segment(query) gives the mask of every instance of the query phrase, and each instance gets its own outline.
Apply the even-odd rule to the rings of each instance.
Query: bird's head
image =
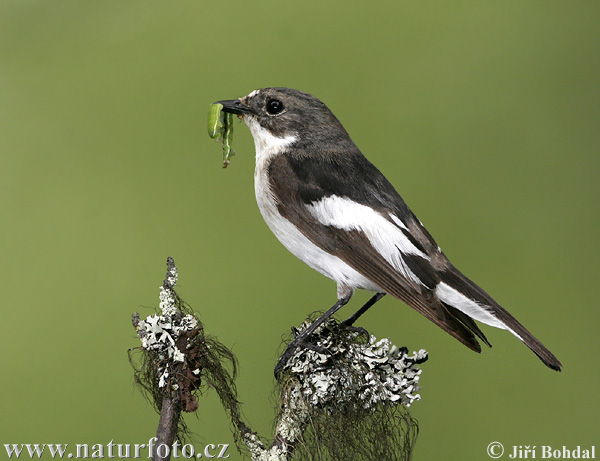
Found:
[[[344,128],[327,106],[315,97],[307,93],[292,89],[280,87],[276,88],[265,88],[253,91],[246,96],[235,100],[218,101],[223,105],[223,111],[241,115],[248,126],[256,142],[268,137],[277,140],[288,140],[287,145],[292,143],[298,147],[320,147],[327,145],[343,144],[351,139]]]

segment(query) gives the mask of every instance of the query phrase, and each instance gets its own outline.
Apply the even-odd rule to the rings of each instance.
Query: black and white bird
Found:
[[[560,371],[562,364],[546,347],[486,292],[456,269],[384,175],[364,157],[342,125],[326,105],[310,94],[287,88],[263,88],[236,100],[219,101],[225,111],[242,116],[254,139],[256,152],[255,191],[258,206],[267,225],[285,247],[306,264],[337,283],[337,302],[292,342],[276,368],[276,374],[282,368],[294,348],[308,343],[308,338],[320,324],[349,301],[357,288],[377,293],[356,314],[345,322],[350,325],[386,293],[404,302],[474,351],[482,352],[477,337],[486,344],[490,345],[475,321],[509,331],[525,344],[550,368]]]

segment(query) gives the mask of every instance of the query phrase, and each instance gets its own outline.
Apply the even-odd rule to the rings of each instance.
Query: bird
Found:
[[[374,293],[367,303],[343,323],[350,328],[356,319],[387,294],[405,303],[475,352],[482,352],[478,340],[492,347],[476,322],[509,331],[535,353],[547,367],[561,372],[562,363],[517,320],[485,291],[456,268],[385,176],[361,153],[342,124],[325,104],[310,94],[283,86],[257,89],[238,99],[219,101],[223,111],[238,115],[248,127],[254,140],[256,154],[254,180],[257,205],[268,227],[290,252],[309,266],[334,281],[337,286],[337,302],[293,339],[275,367],[276,377],[297,348],[310,345],[310,335],[327,319],[349,302],[356,290],[361,289]]]

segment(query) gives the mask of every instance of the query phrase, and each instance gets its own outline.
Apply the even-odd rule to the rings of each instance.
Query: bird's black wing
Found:
[[[399,264],[404,264],[416,277],[408,277],[389,262],[375,247],[367,234],[359,229],[343,229],[334,225],[324,225],[311,211],[310,207],[326,198],[336,196],[373,209],[405,236],[404,243],[411,242],[417,250],[429,259],[428,253],[438,255],[437,245],[412,214],[395,190],[380,172],[362,156],[327,157],[319,156],[298,158],[292,154],[284,153],[273,158],[268,166],[271,191],[277,201],[280,214],[297,226],[309,240],[325,251],[336,256],[379,287],[385,292],[403,301],[473,350],[479,352],[481,348],[468,324],[466,325],[434,295],[432,290],[440,280],[437,271],[425,257],[398,250]],[[402,227],[395,223],[391,215],[417,229],[418,233],[412,233],[408,226]],[[481,334],[478,328],[475,334]]]
[[[286,152],[273,158],[269,165],[272,192],[276,198],[281,215],[297,226],[309,240],[325,251],[336,256],[386,292],[406,303],[473,350],[480,352],[480,346],[474,335],[490,345],[471,317],[497,327],[509,330],[534,352],[550,368],[560,370],[561,364],[549,350],[486,292],[456,269],[447,259],[431,236],[385,177],[357,150],[318,156],[305,151],[301,156],[292,152]],[[373,212],[372,216],[379,222],[384,219],[395,227],[390,234],[396,236],[386,242],[386,236],[377,235],[377,229],[369,234],[369,223],[357,219],[358,226],[353,226],[353,218],[339,213],[364,212],[367,208]],[[455,302],[451,296],[446,300],[436,295],[438,286],[444,286],[457,293],[460,299]],[[397,241],[397,255],[384,254],[387,247]],[[472,306],[465,308],[464,302]],[[384,224],[380,228],[390,228]]]

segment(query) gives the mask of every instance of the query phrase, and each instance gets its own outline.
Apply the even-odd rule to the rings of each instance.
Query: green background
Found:
[[[212,101],[240,97],[259,87],[286,86],[314,93],[334,111],[365,155],[387,175],[457,267],[482,285],[556,354],[565,366],[561,375],[547,368],[508,332],[483,327],[494,347],[478,356],[395,299],[385,299],[360,322],[373,334],[431,354],[422,374],[422,400],[411,408],[421,427],[414,459],[485,460],[487,444],[500,440],[510,452],[513,445],[590,446],[598,443],[598,283],[600,99],[600,3],[587,1],[466,1],[322,2],[102,0],[97,2],[6,0],[0,1],[0,251],[2,255],[0,443],[145,443],[156,431],[157,416],[134,387],[126,350],[138,344],[129,319],[135,310],[146,316],[156,308],[167,256],[173,256],[180,272],[180,294],[200,313],[207,329],[236,353],[242,366],[237,386],[251,427],[267,437],[272,424],[272,372],[281,336],[313,310],[328,308],[335,301],[335,285],[288,254],[267,229],[255,204],[253,185],[253,142],[245,125],[236,126],[234,148],[238,153],[228,170],[222,170],[220,146],[206,135],[206,111]],[[232,442],[229,425],[213,392],[202,399],[198,416],[187,416],[197,446]],[[369,295],[361,292],[340,315],[352,313]]]

